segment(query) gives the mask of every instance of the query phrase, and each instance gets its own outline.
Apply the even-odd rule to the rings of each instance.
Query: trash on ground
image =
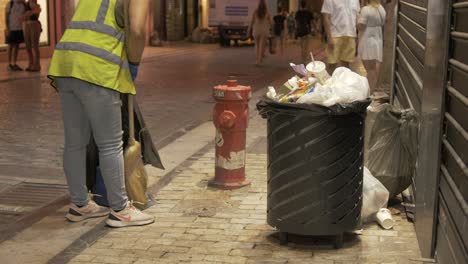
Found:
[[[361,218],[364,224],[375,220],[375,216],[381,208],[386,208],[388,202],[389,196],[389,192],[381,182],[373,176],[369,170],[364,166],[363,191],[363,198],[361,214]]]
[[[414,110],[400,110],[388,104],[379,105],[377,111],[372,111],[375,115],[375,122],[371,129],[369,141],[366,151],[367,153],[367,159],[365,165],[370,171],[374,177],[378,179],[386,188],[390,194],[390,199],[399,194],[409,187],[412,182],[412,177],[415,170],[418,141],[418,128],[419,124],[417,114]]]
[[[389,229],[393,228],[394,224],[394,219],[393,221],[392,215],[389,209],[385,208],[382,208],[377,212],[376,216],[376,220],[379,225],[383,228],[388,230]]]

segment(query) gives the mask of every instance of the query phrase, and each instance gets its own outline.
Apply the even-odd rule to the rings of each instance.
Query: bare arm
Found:
[[[40,5],[35,5],[31,7],[31,10],[27,11],[21,16],[21,20],[25,20],[32,15],[37,14],[38,16],[41,12],[42,11]]]
[[[325,32],[326,34],[328,39],[330,40],[332,38],[331,33],[331,29],[330,14],[324,13],[323,12],[324,24]]]
[[[366,28],[366,25],[364,24],[359,23],[358,26],[358,40],[360,40],[361,39],[364,32]]]
[[[5,20],[6,30],[8,33],[9,29],[9,18],[8,20],[9,14],[9,9],[10,3],[7,3],[7,5],[5,9]]]
[[[146,38],[146,29],[147,15],[149,10],[150,4],[150,0],[125,0],[124,7],[125,28],[126,34],[126,50],[128,59],[130,63],[135,64],[139,64],[144,50]]]

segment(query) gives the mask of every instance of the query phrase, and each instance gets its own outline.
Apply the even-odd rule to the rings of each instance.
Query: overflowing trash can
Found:
[[[340,248],[343,242],[343,233],[359,228],[362,202],[364,123],[366,110],[371,101],[361,101],[346,105],[337,105],[329,107],[311,104],[282,103],[265,98],[257,102],[257,108],[262,117],[267,119],[268,145],[267,223],[280,231],[280,238],[282,243],[287,242],[287,234],[311,235],[320,236],[335,236],[335,247]]]

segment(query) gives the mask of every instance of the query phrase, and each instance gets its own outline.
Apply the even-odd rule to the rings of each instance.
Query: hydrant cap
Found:
[[[238,86],[237,80],[227,80],[227,86],[230,87],[234,87]]]

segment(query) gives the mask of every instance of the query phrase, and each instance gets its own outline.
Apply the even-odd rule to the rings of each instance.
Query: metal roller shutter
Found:
[[[468,81],[468,1],[453,1],[452,12],[452,22],[450,38],[448,69],[449,73],[447,83],[444,118],[441,164],[441,176],[439,190],[439,209],[437,231],[436,256],[438,263],[468,263],[468,172],[466,165],[468,154],[468,89],[467,85]]]
[[[403,108],[412,108],[419,112],[421,111],[421,105],[423,84],[426,37],[427,9],[427,0],[400,0],[398,4],[396,38],[394,82],[393,81],[394,91],[393,96]]]

